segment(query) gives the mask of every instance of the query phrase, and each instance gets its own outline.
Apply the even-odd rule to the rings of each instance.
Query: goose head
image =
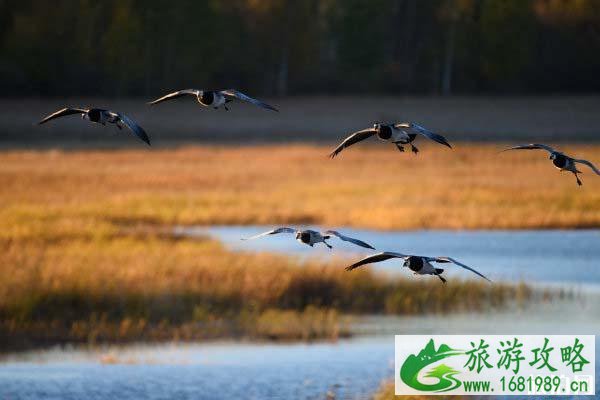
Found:
[[[303,243],[308,244],[310,243],[310,233],[308,232],[302,231],[304,232],[297,232],[296,235],[296,240],[297,240]]]
[[[215,98],[215,95],[213,91],[200,91],[198,95],[198,99],[201,104],[206,105],[208,106],[212,104]]]
[[[388,125],[384,124],[380,122],[376,122],[375,124],[374,122],[373,129],[377,130],[377,135],[380,139],[385,140],[389,140],[392,135],[392,128]]]
[[[417,256],[410,256],[405,259],[405,260],[403,264],[403,267],[407,267],[413,271],[417,272],[418,271],[422,269],[424,264],[422,258]]]
[[[86,118],[87,119],[93,122],[100,122],[102,118],[102,110],[93,108],[88,111],[88,112],[84,114]]]

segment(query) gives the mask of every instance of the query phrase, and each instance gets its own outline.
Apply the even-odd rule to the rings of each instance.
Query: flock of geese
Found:
[[[404,260],[403,266],[412,270],[414,274],[423,275],[436,275],[444,284],[447,280],[441,276],[445,269],[435,267],[430,263],[452,263],[466,269],[471,271],[490,282],[488,278],[474,269],[450,257],[431,257],[425,256],[409,255],[393,252],[382,252],[368,256],[357,262],[345,268],[347,272],[364,265],[379,262],[394,258],[400,258]],[[333,236],[361,247],[376,250],[373,246],[361,240],[346,236],[336,231],[330,230],[319,232],[309,229],[305,230],[301,230],[288,227],[281,227],[247,238],[241,240],[249,240],[271,235],[282,233],[292,233],[299,242],[313,247],[316,243],[323,243],[330,249],[333,247],[325,241]]]
[[[411,151],[416,155],[419,151],[413,143],[419,135],[452,149],[446,138],[429,130],[418,124],[404,122],[391,124],[375,123],[372,127],[354,132],[342,141],[329,155],[333,159],[346,148],[376,135],[381,140],[393,143],[400,152],[404,152],[406,144],[411,146]],[[435,257],[412,255],[386,251],[368,256],[346,268],[347,271],[369,264],[396,258],[403,259],[403,266],[408,268],[418,275],[436,275],[444,284],[446,280],[442,275],[444,269],[435,267],[432,263],[451,263],[470,271],[490,282],[488,278],[474,269],[450,257]],[[234,89],[216,90],[185,89],[170,93],[148,103],[153,105],[185,96],[195,96],[200,105],[217,109],[222,108],[229,112],[228,104],[236,100],[248,102],[264,109],[278,112],[277,108]],[[100,108],[72,108],[66,107],[43,118],[38,124],[44,124],[54,119],[71,115],[79,115],[84,119],[104,126],[108,123],[113,124],[120,130],[125,126],[139,139],[150,146],[150,138],[141,126],[125,114]],[[286,227],[281,227],[241,240],[248,240],[283,233],[293,233],[297,241],[312,247],[321,242],[331,250],[332,246],[326,241],[334,237],[361,247],[376,250],[373,246],[361,240],[346,236],[334,230],[327,230],[323,232],[308,229],[302,230]],[[567,171],[574,174],[578,185],[582,185],[577,164],[586,165],[600,176],[600,170],[587,160],[573,158],[545,144],[526,144],[512,147],[502,151],[540,149],[548,152],[554,166],[561,171]]]

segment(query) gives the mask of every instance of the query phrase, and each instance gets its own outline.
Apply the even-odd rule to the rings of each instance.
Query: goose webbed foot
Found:
[[[416,156],[419,151],[418,148],[417,148],[413,145],[411,143],[411,150]]]
[[[447,282],[445,278],[444,278],[439,274],[437,275],[436,275],[442,282],[442,283],[446,284],[446,282]]]
[[[229,111],[229,108],[228,107],[224,105],[225,106],[223,106],[226,111]]]
[[[582,186],[582,182],[578,176],[579,175],[575,174],[577,182],[578,185],[581,186]]]
[[[398,149],[400,152],[404,152],[405,151],[403,146],[397,143],[396,144],[396,145]]]
[[[330,249],[332,249],[332,246],[329,244],[325,242],[322,242]]]

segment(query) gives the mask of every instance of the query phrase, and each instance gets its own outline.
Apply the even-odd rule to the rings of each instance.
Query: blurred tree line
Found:
[[[0,0],[0,80],[3,95],[157,95],[166,90],[188,87],[211,88],[237,87],[255,94],[369,93],[424,93],[428,94],[588,92],[600,90],[600,0],[181,0]]]

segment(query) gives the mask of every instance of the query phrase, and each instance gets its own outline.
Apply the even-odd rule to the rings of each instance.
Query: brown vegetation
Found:
[[[265,254],[231,253],[212,240],[175,240],[153,235],[116,236],[99,234],[96,238],[73,237],[47,242],[17,239],[3,242],[0,258],[0,314],[2,343],[10,344],[17,340],[36,342],[82,341],[86,342],[139,340],[196,339],[226,336],[247,336],[284,339],[334,338],[348,334],[347,321],[341,314],[381,313],[410,314],[468,310],[481,311],[512,303],[515,298],[524,302],[532,295],[527,288],[496,284],[490,292],[488,283],[454,281],[445,286],[433,279],[391,279],[373,274],[367,269],[350,274],[343,270],[341,263],[324,264],[313,262],[299,264],[282,257]]]
[[[454,228],[591,227],[600,224],[600,182],[589,174],[583,188],[577,188],[571,176],[560,176],[541,153],[495,155],[496,146],[463,145],[452,151],[424,143],[421,155],[400,154],[387,146],[356,146],[334,160],[326,159],[327,148],[311,146],[227,148],[215,147],[157,151],[6,152],[0,155],[0,205],[0,343],[13,347],[17,338],[25,343],[49,341],[98,341],[196,339],[227,335],[287,339],[333,338],[349,334],[346,315],[374,313],[413,314],[471,310],[480,311],[503,306],[512,301],[525,302],[533,295],[527,287],[495,284],[490,291],[487,282],[454,281],[442,286],[437,279],[395,278],[374,274],[368,269],[349,274],[343,271],[344,260],[298,262],[278,255],[231,253],[214,241],[174,238],[169,231],[174,224],[253,224],[310,223],[391,229],[398,228]],[[570,147],[576,154],[598,159],[600,148]],[[519,171],[528,171],[526,179],[518,178]]]
[[[249,224],[312,223],[330,226],[349,226],[380,229],[567,228],[591,228],[600,226],[600,177],[586,171],[583,176],[584,186],[578,188],[572,175],[555,170],[544,152],[496,153],[504,146],[458,144],[454,150],[420,141],[421,152],[417,157],[407,153],[402,154],[389,145],[379,143],[375,146],[360,144],[346,150],[333,160],[327,159],[329,148],[312,146],[202,147],[155,151],[151,150],[6,152],[0,154],[0,205],[0,237],[59,240],[82,230],[92,236],[114,231],[115,222],[128,225],[141,222],[163,225],[182,224]],[[600,163],[600,146],[565,146],[564,151]]]

